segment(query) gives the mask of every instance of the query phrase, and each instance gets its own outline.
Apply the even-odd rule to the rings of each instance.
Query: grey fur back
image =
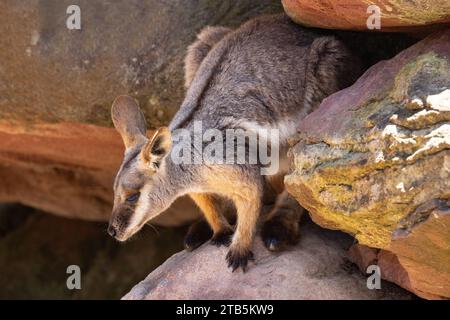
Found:
[[[275,127],[282,121],[287,120],[297,122],[316,107],[326,96],[351,84],[360,73],[358,59],[352,55],[341,42],[332,36],[328,36],[317,30],[305,28],[295,24],[285,15],[275,15],[256,18],[244,24],[236,30],[226,33],[211,49],[200,64],[187,91],[185,100],[169,126],[171,130],[181,127],[190,127],[192,120],[201,120],[204,127],[222,129],[230,127],[237,128],[243,123],[250,122],[257,125]]]

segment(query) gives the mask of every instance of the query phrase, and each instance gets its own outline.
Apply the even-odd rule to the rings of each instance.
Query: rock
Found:
[[[377,264],[377,255],[380,250],[359,244],[355,244],[350,247],[348,252],[348,256],[350,260],[356,264],[360,270],[365,271],[371,265]]]
[[[183,60],[187,46],[194,40],[197,32],[206,25],[221,25],[236,26],[253,16],[265,13],[283,11],[278,0],[249,1],[181,1],[133,0],[113,4],[84,0],[79,0],[78,4],[81,10],[81,31],[66,29],[67,7],[73,3],[69,1],[54,1],[0,2],[1,19],[0,24],[0,61],[0,174],[2,181],[0,188],[0,201],[21,202],[59,215],[94,220],[104,220],[109,217],[112,204],[112,182],[122,157],[122,141],[111,127],[110,106],[115,97],[121,94],[128,94],[136,97],[145,113],[149,127],[154,128],[168,122],[176,111],[183,98]],[[183,199],[163,224],[179,225],[198,213],[190,201]]]
[[[54,214],[67,217],[98,221],[108,220],[111,212],[113,197],[112,188],[114,177],[121,162],[124,148],[122,141],[115,129],[85,124],[59,123],[57,124],[37,124],[29,125],[26,129],[19,126],[0,124],[0,175],[2,179],[0,186],[0,201],[5,202],[18,202],[42,209]],[[184,224],[199,216],[199,211],[189,198],[185,197],[178,200],[164,213],[153,222],[158,224],[168,226]]]
[[[177,110],[184,94],[183,85],[183,61],[186,49],[201,28],[210,24],[236,26],[250,17],[266,12],[281,12],[281,6],[274,0],[264,0],[255,5],[253,1],[197,1],[187,3],[181,0],[167,2],[155,0],[137,0],[121,2],[113,4],[81,0],[77,2],[81,12],[81,30],[70,30],[66,29],[67,7],[73,3],[67,0],[50,2],[1,2],[0,9],[3,17],[0,23],[0,32],[4,35],[0,40],[2,66],[0,70],[0,120],[59,121],[111,125],[110,106],[115,97],[121,94],[130,94],[139,99],[150,126],[154,127],[168,122]]]
[[[395,1],[387,0],[366,1],[362,0],[328,1],[306,0],[281,0],[287,14],[296,22],[308,26],[330,29],[357,30],[364,31],[368,31],[367,22],[369,16],[373,14],[373,10],[368,10],[369,5],[377,5],[381,14],[381,29],[378,31],[425,31],[440,28],[445,28],[445,24],[450,23],[450,3],[446,0],[421,0],[411,1],[399,0]]]
[[[61,218],[27,207],[16,205],[0,205],[0,299],[120,299],[132,286],[174,253],[182,249],[182,241],[183,233],[181,229],[167,228],[160,228],[156,234],[150,227],[143,229],[138,238],[124,243],[117,242],[106,233],[107,224]],[[67,268],[71,265],[80,266],[81,276],[81,290],[68,290],[66,283],[68,277]]]
[[[219,248],[206,244],[192,252],[184,251],[174,255],[133,288],[123,299],[279,299],[412,299],[412,295],[391,284],[383,282],[381,290],[369,290],[364,276],[345,259],[346,251],[353,241],[350,237],[340,232],[325,230],[308,221],[301,226],[302,237],[299,244],[290,250],[277,254],[267,252],[258,236],[254,246],[255,261],[246,273],[236,272],[232,273],[227,267],[225,262],[226,248]]]
[[[423,222],[416,226],[407,237],[396,238],[392,243],[388,250],[379,250],[356,244],[349,251],[351,260],[358,264],[361,270],[366,270],[368,264],[378,264],[382,271],[382,277],[387,280],[393,282],[422,297],[431,299],[442,298],[448,298],[449,286],[450,246],[445,242],[448,237],[450,226],[450,219],[442,219],[442,214],[448,214],[450,211],[443,212],[438,209],[432,211],[426,223]]]
[[[293,172],[284,179],[289,191],[310,213],[314,221],[327,228],[342,230],[355,236],[360,244],[375,248],[383,249],[376,257],[383,266],[381,273],[388,279],[425,298],[450,298],[450,216],[449,212],[450,179],[449,175],[450,159],[450,30],[430,36],[399,54],[391,60],[381,62],[372,67],[352,86],[325,99],[319,107],[302,121],[298,137],[292,141],[295,145],[290,151]],[[388,272],[391,262],[404,270],[406,276],[400,276],[401,271]]]

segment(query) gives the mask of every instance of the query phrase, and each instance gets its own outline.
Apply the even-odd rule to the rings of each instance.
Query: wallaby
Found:
[[[141,229],[147,222],[165,210],[180,196],[189,195],[199,207],[212,231],[211,244],[231,246],[225,258],[233,271],[240,267],[244,272],[253,255],[251,249],[257,223],[263,204],[264,192],[276,190],[279,195],[272,210],[265,218],[262,228],[263,241],[269,250],[278,250],[295,241],[298,236],[298,222],[301,210],[296,202],[283,190],[282,181],[288,169],[286,158],[289,137],[296,133],[297,126],[301,119],[316,108],[325,97],[353,83],[360,73],[359,62],[339,40],[323,31],[302,27],[294,23],[283,14],[256,18],[233,30],[223,27],[208,27],[199,33],[198,38],[188,49],[185,61],[185,82],[187,90],[185,100],[168,127],[159,128],[151,137],[147,138],[145,119],[135,100],[126,96],[120,96],[114,102],[112,108],[113,123],[121,135],[126,148],[123,162],[116,177],[114,185],[114,205],[108,232],[118,240],[124,241]],[[173,160],[174,153],[179,152],[181,143],[173,135],[176,130],[183,129],[195,138],[195,122],[202,122],[202,133],[209,129],[216,129],[223,133],[228,129],[240,129],[256,133],[260,137],[264,129],[277,129],[279,133],[279,153],[281,165],[275,174],[261,175],[262,163],[243,163],[238,164],[220,163],[179,163]],[[208,232],[195,233],[201,228],[197,225],[191,228],[186,240],[186,247],[193,249],[208,239]],[[237,218],[236,224],[233,228],[223,214],[223,203],[232,202]],[[190,149],[193,157],[200,151],[195,147]]]

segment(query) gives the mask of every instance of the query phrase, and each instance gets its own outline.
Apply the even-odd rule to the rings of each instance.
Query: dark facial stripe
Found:
[[[128,159],[123,163],[122,168],[128,168],[130,164],[139,154],[141,150],[141,148],[137,149],[139,150],[133,151],[133,152],[129,157],[129,159]]]
[[[141,150],[141,148],[137,148],[137,150],[135,150],[129,155],[128,155],[127,159],[125,159],[120,168],[117,174],[114,185],[114,191],[115,189],[116,191],[119,178],[123,170],[129,167],[139,154]]]

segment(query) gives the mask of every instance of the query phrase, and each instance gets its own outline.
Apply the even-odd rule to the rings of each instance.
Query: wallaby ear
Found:
[[[141,156],[145,164],[155,171],[160,167],[161,162],[164,158],[170,151],[172,147],[172,139],[170,130],[166,127],[161,127],[154,133],[152,137],[144,146],[141,151]]]
[[[145,142],[146,138],[146,124],[144,116],[139,107],[135,99],[129,96],[123,95],[116,98],[113,103],[111,111],[112,120],[116,129],[120,134],[127,149],[136,146],[137,144]]]

